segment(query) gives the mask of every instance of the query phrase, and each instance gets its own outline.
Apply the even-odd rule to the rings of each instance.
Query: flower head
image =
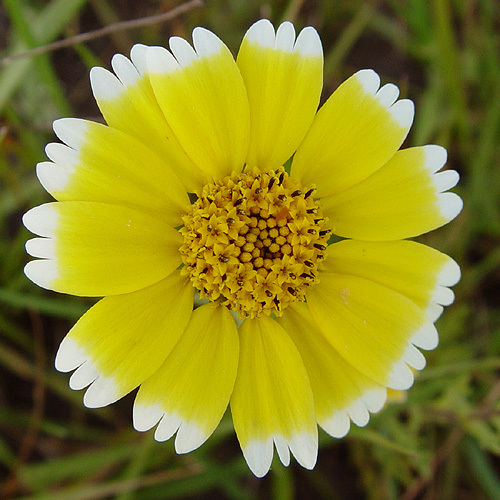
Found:
[[[133,413],[134,427],[142,432],[156,425],[155,438],[161,441],[176,435],[175,448],[181,454],[197,448],[212,434],[229,404],[235,429],[249,467],[258,477],[268,473],[275,445],[281,461],[288,466],[291,451],[301,465],[312,469],[317,457],[317,423],[335,438],[347,434],[351,421],[362,427],[384,404],[387,388],[403,390],[413,385],[412,369],[421,370],[426,362],[419,349],[435,349],[439,338],[433,323],[454,297],[449,287],[459,281],[460,269],[450,257],[421,244],[406,240],[446,224],[459,213],[463,204],[457,195],[445,192],[459,181],[456,171],[438,172],[446,162],[446,149],[433,145],[399,150],[412,124],[414,109],[411,100],[399,99],[396,85],[383,85],[373,70],[360,70],[339,87],[319,110],[323,61],[321,42],[314,28],[304,28],[296,38],[292,23],[282,23],[276,32],[268,20],[260,20],[247,31],[235,62],[227,47],[209,30],[195,28],[192,45],[178,37],[170,38],[170,49],[134,45],[129,59],[119,54],[112,59],[113,73],[102,68],[91,69],[92,88],[107,125],[76,119],[56,120],[54,130],[63,143],[48,144],[46,152],[51,161],[39,163],[37,173],[42,185],[58,200],[32,209],[23,217],[26,227],[40,236],[27,242],[27,252],[38,258],[25,266],[27,276],[42,287],[74,295],[103,297],[73,327],[60,346],[55,362],[58,371],[73,371],[69,385],[74,389],[87,388],[83,401],[88,408],[108,405],[139,386]]]

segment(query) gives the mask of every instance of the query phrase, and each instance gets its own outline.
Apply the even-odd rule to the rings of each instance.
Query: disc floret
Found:
[[[325,227],[326,222],[318,202],[314,197],[315,187],[303,188],[298,180],[291,177],[281,168],[276,171],[263,172],[256,169],[252,172],[234,173],[219,181],[205,185],[190,210],[183,218],[184,225],[179,229],[185,240],[180,250],[184,265],[182,273],[189,275],[193,284],[200,292],[200,297],[220,302],[243,317],[251,318],[274,314],[279,317],[288,304],[295,301],[304,301],[307,287],[318,282],[317,272],[318,264],[324,257],[330,230]]]

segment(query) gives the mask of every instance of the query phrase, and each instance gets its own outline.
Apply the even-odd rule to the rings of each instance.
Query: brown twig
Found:
[[[203,5],[204,0],[190,0],[164,13],[142,18],[114,23],[99,29],[83,33],[61,40],[0,59],[0,67],[19,59],[53,51],[68,46],[102,37],[114,32],[136,28],[149,25],[156,24],[170,20],[190,10]]]

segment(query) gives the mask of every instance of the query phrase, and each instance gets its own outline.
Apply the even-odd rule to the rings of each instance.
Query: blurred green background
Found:
[[[499,333],[500,299],[500,5],[497,0],[396,0],[374,1],[348,0],[304,1],[208,0],[172,20],[130,30],[114,30],[106,36],[33,57],[0,62],[0,498],[67,500],[119,499],[342,499],[459,500],[500,499],[500,337]],[[43,145],[54,140],[50,125],[55,118],[71,116],[100,120],[91,92],[87,73],[94,64],[108,67],[114,52],[128,53],[134,42],[165,45],[170,35],[189,37],[194,26],[201,25],[215,31],[235,53],[248,26],[262,16],[276,23],[291,19],[298,29],[308,24],[317,27],[325,48],[325,97],[357,69],[374,68],[385,82],[398,83],[403,97],[414,99],[418,113],[406,145],[437,143],[449,148],[449,167],[459,170],[462,179],[456,191],[465,199],[465,209],[455,222],[419,239],[452,255],[462,265],[463,279],[455,288],[457,299],[437,323],[442,338],[438,349],[427,356],[428,364],[408,394],[400,394],[363,429],[354,427],[346,438],[337,441],[321,433],[318,464],[312,472],[293,464],[287,469],[277,462],[263,480],[255,479],[243,461],[228,414],[213,437],[197,451],[185,456],[176,456],[171,442],[155,444],[151,433],[135,433],[131,421],[132,395],[106,409],[88,411],[82,404],[82,394],[67,387],[68,375],[57,373],[52,364],[60,340],[91,302],[41,290],[26,279],[21,271],[27,259],[23,246],[29,235],[19,222],[24,211],[49,199],[35,177],[34,164],[45,159]],[[174,0],[3,0],[0,7],[0,58],[121,21],[162,13],[182,3]]]

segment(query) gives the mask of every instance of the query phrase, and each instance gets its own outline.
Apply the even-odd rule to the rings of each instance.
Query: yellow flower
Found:
[[[317,423],[335,438],[347,434],[351,421],[362,427],[383,406],[388,388],[403,390],[413,385],[412,369],[423,369],[426,360],[418,349],[435,349],[439,339],[433,323],[454,297],[449,287],[459,281],[459,266],[447,256],[424,245],[405,240],[446,224],[460,212],[463,203],[455,193],[443,193],[459,181],[456,171],[437,172],[446,163],[446,150],[436,144],[399,150],[415,115],[412,101],[399,99],[396,85],[383,85],[374,70],[361,70],[341,85],[317,112],[322,86],[323,52],[317,32],[308,26],[296,37],[293,25],[285,21],[276,32],[268,20],[260,20],[247,31],[235,62],[227,47],[211,32],[199,27],[193,31],[193,47],[182,38],[170,38],[170,49],[134,45],[130,59],[118,54],[111,59],[114,74],[102,68],[91,69],[92,90],[108,126],[79,119],[58,119],[53,127],[61,142],[47,145],[48,162],[39,163],[36,171],[43,186],[57,201],[31,209],[24,217],[26,227],[40,236],[27,242],[27,252],[40,259],[27,263],[25,274],[39,286],[64,293],[104,297],[79,320],[60,345],[55,368],[64,372],[75,370],[70,379],[71,389],[88,388],[83,399],[87,407],[108,405],[140,385],[133,411],[134,427],[141,432],[156,426],[155,438],[161,442],[176,434],[175,447],[180,454],[196,449],[211,435],[230,403],[234,426],[248,466],[259,478],[269,471],[274,445],[282,462],[288,466],[291,452],[303,467],[313,468],[317,454]]]

